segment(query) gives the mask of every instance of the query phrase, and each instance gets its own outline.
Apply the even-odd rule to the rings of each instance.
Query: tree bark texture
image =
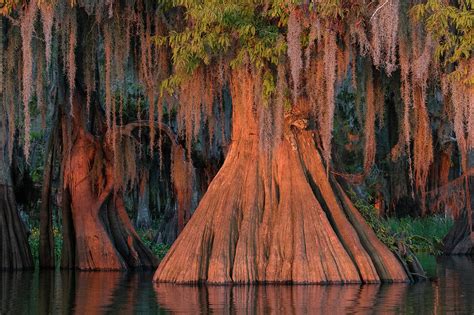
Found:
[[[5,108],[3,103],[0,103],[0,270],[16,270],[33,268],[34,265],[29,246],[25,226],[21,219],[17,208],[11,175],[11,171],[8,150],[8,141],[10,141],[8,134],[8,126]]]
[[[74,102],[73,134],[66,163],[63,176],[64,186],[68,196],[71,218],[74,230],[74,267],[83,270],[121,270],[141,268],[151,268],[157,265],[157,260],[151,252],[141,241],[134,229],[124,207],[122,193],[114,191],[113,158],[107,157],[103,144],[85,129],[81,114],[82,99],[77,93]],[[104,164],[103,173],[93,174],[92,169],[93,162],[97,155]],[[97,183],[104,184],[97,187]],[[96,179],[94,176],[102,176]]]
[[[156,271],[154,280],[160,282],[189,283],[204,282],[220,284],[225,283],[283,282],[288,283],[347,283],[392,281],[401,282],[410,280],[401,263],[377,238],[336,181],[328,175],[314,140],[315,134],[304,123],[309,111],[308,106],[294,106],[292,114],[285,117],[284,137],[275,146],[271,155],[262,150],[259,141],[259,128],[254,107],[253,83],[251,75],[246,69],[234,72],[231,87],[233,107],[233,125],[232,142],[224,164],[210,185],[194,214]]]

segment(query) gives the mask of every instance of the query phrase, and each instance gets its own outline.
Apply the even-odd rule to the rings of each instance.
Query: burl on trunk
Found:
[[[201,282],[222,283],[286,282],[293,283],[348,283],[389,281],[402,282],[409,279],[404,267],[385,245],[381,243],[335,180],[327,173],[314,140],[315,133],[309,129],[306,121],[309,111],[304,104],[294,106],[293,113],[285,117],[284,136],[275,146],[270,155],[260,148],[258,122],[254,107],[253,80],[247,69],[233,72],[231,87],[233,107],[233,124],[232,143],[224,164],[212,182],[194,214],[156,271],[154,280],[160,282],[191,283]]]

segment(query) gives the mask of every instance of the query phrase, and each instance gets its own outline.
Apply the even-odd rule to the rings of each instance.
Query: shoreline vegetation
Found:
[[[421,218],[406,217],[398,218],[391,217],[385,218],[380,218],[376,216],[374,208],[369,205],[364,205],[360,202],[355,203],[361,213],[376,233],[378,238],[386,245],[393,250],[397,243],[403,243],[413,252],[417,255],[422,255],[437,256],[442,255],[442,240],[453,225],[453,220],[447,217],[439,215],[428,216]],[[152,227],[147,229],[139,228],[137,232],[143,242],[160,261],[166,254],[170,248],[170,245],[155,242],[158,227]],[[28,240],[31,248],[32,254],[35,264],[36,269],[39,265],[39,222],[30,222],[30,229],[31,233]],[[60,228],[55,226],[53,230],[54,233],[55,255],[57,262],[61,262],[61,254],[62,240]],[[60,264],[56,264],[58,269]]]

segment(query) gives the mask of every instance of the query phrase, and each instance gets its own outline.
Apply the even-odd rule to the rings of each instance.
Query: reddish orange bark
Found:
[[[287,282],[296,283],[338,283],[396,281],[408,281],[408,277],[402,265],[392,253],[378,240],[342,190],[332,178],[328,177],[320,155],[313,139],[315,135],[307,126],[308,106],[302,103],[297,105],[285,119],[284,138],[276,144],[271,156],[260,150],[258,125],[253,106],[254,98],[252,76],[246,69],[234,73],[231,89],[233,104],[233,126],[232,143],[224,164],[212,182],[193,216],[160,265],[154,277],[154,281],[165,282],[188,283],[200,282],[219,283]]]
[[[107,156],[106,149],[84,127],[81,110],[82,100],[77,94],[74,99],[73,137],[63,176],[64,185],[69,193],[69,199],[75,238],[75,259],[74,266],[82,270],[121,270],[131,268],[150,268],[156,265],[157,261],[149,249],[144,246],[136,233],[124,208],[122,195],[119,190],[114,192],[113,159]],[[91,169],[97,154],[102,154],[104,165],[103,174],[93,174]],[[95,179],[94,175],[104,177]]]

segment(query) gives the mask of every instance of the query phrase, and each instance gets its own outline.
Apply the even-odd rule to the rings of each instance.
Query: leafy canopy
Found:
[[[469,60],[472,56],[474,45],[474,0],[457,0],[455,4],[441,0],[429,0],[424,3],[417,4],[413,7],[412,12],[416,19],[424,23],[427,31],[429,32],[437,44],[435,52],[435,57],[447,67],[453,67],[463,61]],[[466,77],[468,69],[458,67],[451,75],[454,79],[459,80],[464,79],[465,83],[474,84],[474,76]]]

